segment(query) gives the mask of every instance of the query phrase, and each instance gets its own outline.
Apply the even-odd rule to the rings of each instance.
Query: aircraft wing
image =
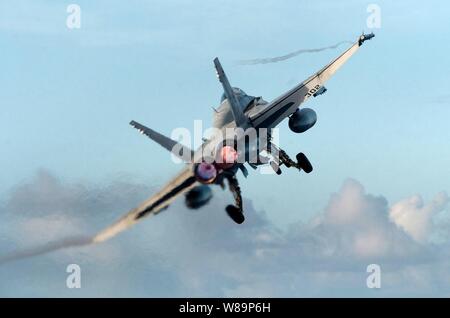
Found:
[[[195,186],[197,182],[192,170],[192,166],[190,164],[158,192],[145,201],[140,205],[130,211],[116,222],[100,232],[92,238],[92,243],[97,243],[105,241],[134,225],[146,216],[156,215],[164,209],[177,197]]]
[[[278,125],[281,121],[295,112],[298,107],[310,97],[320,90],[321,90],[325,82],[357,51],[364,42],[364,41],[372,38],[373,34],[371,35],[362,35],[351,47],[338,57],[319,71],[306,80],[268,104],[264,109],[250,117],[252,123],[255,128],[273,128]]]
[[[166,149],[179,158],[186,162],[191,162],[194,156],[194,152],[189,148],[151,129],[133,120],[129,124],[140,132],[159,144]]]
[[[130,211],[116,222],[111,225],[92,237],[79,236],[77,237],[69,237],[45,244],[41,246],[37,246],[11,253],[8,255],[0,255],[0,265],[5,263],[52,252],[62,249],[67,248],[90,245],[103,242],[113,237],[137,223],[146,216],[154,215],[159,213],[171,203],[178,196],[192,188],[197,182],[193,174],[192,165],[190,164],[179,174],[173,179],[160,191],[151,197],[136,208]]]

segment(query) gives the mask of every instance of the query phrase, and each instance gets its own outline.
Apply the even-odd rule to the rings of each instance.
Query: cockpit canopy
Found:
[[[233,87],[233,91],[237,98],[239,103],[242,107],[244,110],[255,98],[254,96],[250,96],[245,93],[242,89],[235,87]],[[222,104],[224,100],[227,99],[227,98],[224,92],[221,97],[221,102]]]
[[[256,113],[269,104],[260,97],[256,97],[247,95],[244,91],[239,88],[234,87],[233,90],[243,111],[245,111],[247,116],[251,116],[253,112]],[[223,102],[227,99],[224,93],[221,98],[221,105],[217,108],[213,114],[213,126],[219,128],[223,127],[234,120],[231,110],[228,103]]]

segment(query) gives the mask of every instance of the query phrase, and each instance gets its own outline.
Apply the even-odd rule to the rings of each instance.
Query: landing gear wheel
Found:
[[[277,175],[281,175],[282,172],[279,166],[276,162],[272,161],[271,160],[270,165]]]
[[[238,182],[237,178],[233,175],[231,176],[227,176],[227,179],[229,184],[229,188],[233,195],[235,200],[235,205],[229,205],[226,207],[226,211],[229,216],[234,222],[238,224],[242,224],[244,222],[245,218],[243,214],[242,201],[241,191]]]
[[[233,205],[229,205],[226,207],[226,211],[228,215],[234,222],[238,224],[242,224],[245,220],[245,218],[242,212],[242,210],[237,207]]]
[[[310,173],[313,171],[313,168],[310,162],[306,156],[302,153],[298,153],[296,156],[297,162],[298,162],[298,166],[307,173],[309,174]]]

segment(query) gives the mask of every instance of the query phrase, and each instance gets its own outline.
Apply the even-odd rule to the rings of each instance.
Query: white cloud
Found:
[[[365,287],[366,266],[371,263],[381,264],[383,276],[383,288],[377,295],[397,296],[414,295],[442,295],[445,284],[446,266],[450,261],[446,244],[418,243],[411,232],[400,227],[391,218],[392,212],[402,205],[402,214],[413,215],[419,211],[432,215],[449,199],[441,194],[430,204],[401,204],[406,200],[392,206],[382,197],[368,194],[359,182],[349,179],[330,199],[323,212],[306,224],[294,224],[286,231],[282,231],[269,222],[264,213],[255,211],[250,201],[245,201],[247,220],[241,227],[236,225],[222,212],[227,203],[220,194],[204,209],[194,212],[186,210],[180,200],[158,217],[146,220],[131,230],[103,245],[63,251],[17,263],[0,266],[0,280],[13,288],[0,289],[2,295],[22,295],[39,291],[38,295],[73,295],[59,284],[61,266],[73,261],[82,264],[83,272],[89,274],[79,295],[84,296],[211,296],[370,296],[372,292]],[[23,243],[37,242],[39,236],[44,241],[67,235],[90,232],[100,228],[116,218],[120,210],[126,211],[150,193],[146,187],[117,181],[106,187],[64,183],[46,172],[40,172],[33,181],[17,187],[2,214],[7,213],[10,229],[2,235]],[[38,270],[36,285],[22,281]],[[39,282],[50,287],[44,292],[39,289]],[[45,267],[39,265],[41,260],[46,260]]]
[[[425,204],[421,196],[417,195],[412,196],[397,203],[392,206],[390,212],[390,219],[417,241],[423,243],[428,240],[433,226],[433,216],[443,211],[449,202],[449,196],[443,192],[437,195],[430,203]]]

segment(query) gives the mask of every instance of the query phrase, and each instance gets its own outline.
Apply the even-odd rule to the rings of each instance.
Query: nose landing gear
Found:
[[[234,174],[225,174],[223,178],[227,180],[229,188],[235,200],[235,205],[228,205],[225,209],[228,215],[234,222],[238,224],[242,224],[245,220],[243,212],[242,199],[241,190],[239,186],[238,180]],[[296,167],[299,171],[303,170],[306,173],[310,173],[314,170],[312,166],[306,155],[302,153],[298,153],[296,156],[297,162],[293,161],[287,154],[284,150],[278,149],[278,162],[272,161],[270,163],[271,166],[279,176],[281,172],[280,166],[284,164],[287,168]],[[223,179],[220,183],[223,189],[224,188]]]

